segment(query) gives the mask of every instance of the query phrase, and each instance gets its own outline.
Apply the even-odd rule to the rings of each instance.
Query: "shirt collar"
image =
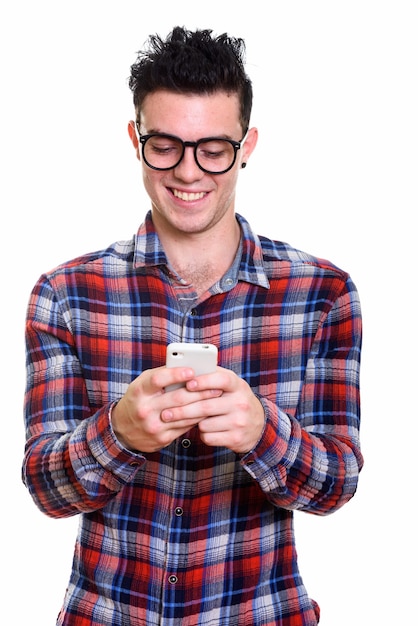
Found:
[[[265,269],[263,259],[263,252],[259,238],[252,230],[247,220],[237,213],[236,218],[241,228],[242,236],[242,255],[238,270],[238,280],[249,282],[262,287],[269,288],[269,283]],[[134,240],[134,259],[133,263],[135,268],[156,266],[161,265],[167,265],[167,258],[153,224],[151,211],[149,211],[146,216],[144,221],[139,228]]]

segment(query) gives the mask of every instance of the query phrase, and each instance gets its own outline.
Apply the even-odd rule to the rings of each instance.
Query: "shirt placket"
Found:
[[[193,454],[193,439],[186,434],[176,443],[175,464],[173,475],[173,483],[171,505],[170,525],[168,536],[165,568],[163,586],[163,605],[161,626],[172,626],[179,623],[178,613],[184,604],[186,588],[184,579],[187,575],[187,569],[189,557],[189,528],[186,520],[190,520],[187,502],[190,502],[190,492],[193,488],[192,484],[193,474],[190,455]]]

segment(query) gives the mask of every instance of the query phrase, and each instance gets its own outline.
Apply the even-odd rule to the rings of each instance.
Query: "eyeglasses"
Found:
[[[242,139],[238,141],[216,137],[202,138],[195,142],[189,141],[184,141],[178,137],[166,134],[156,133],[141,135],[139,131],[139,124],[137,123],[139,138],[142,148],[142,156],[145,163],[152,169],[162,171],[169,170],[177,167],[183,158],[186,147],[192,147],[196,163],[202,171],[212,174],[224,174],[232,168],[236,160],[237,152],[245,138],[247,131]]]

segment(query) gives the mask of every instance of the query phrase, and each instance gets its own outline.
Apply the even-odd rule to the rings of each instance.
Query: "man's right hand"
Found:
[[[155,452],[165,447],[199,423],[205,416],[168,423],[161,420],[161,414],[163,410],[186,405],[220,396],[223,393],[219,390],[189,391],[184,387],[171,391],[165,392],[165,388],[175,383],[185,383],[195,378],[193,369],[180,367],[170,368],[163,366],[155,369],[145,371],[132,381],[124,395],[112,409],[111,420],[114,433],[121,444],[129,450],[147,453]]]

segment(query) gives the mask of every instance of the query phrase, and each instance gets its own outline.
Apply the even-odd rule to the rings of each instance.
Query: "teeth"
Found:
[[[203,198],[205,194],[204,192],[189,193],[178,191],[180,190],[173,189],[173,192],[174,196],[185,201],[192,201],[197,200]]]

